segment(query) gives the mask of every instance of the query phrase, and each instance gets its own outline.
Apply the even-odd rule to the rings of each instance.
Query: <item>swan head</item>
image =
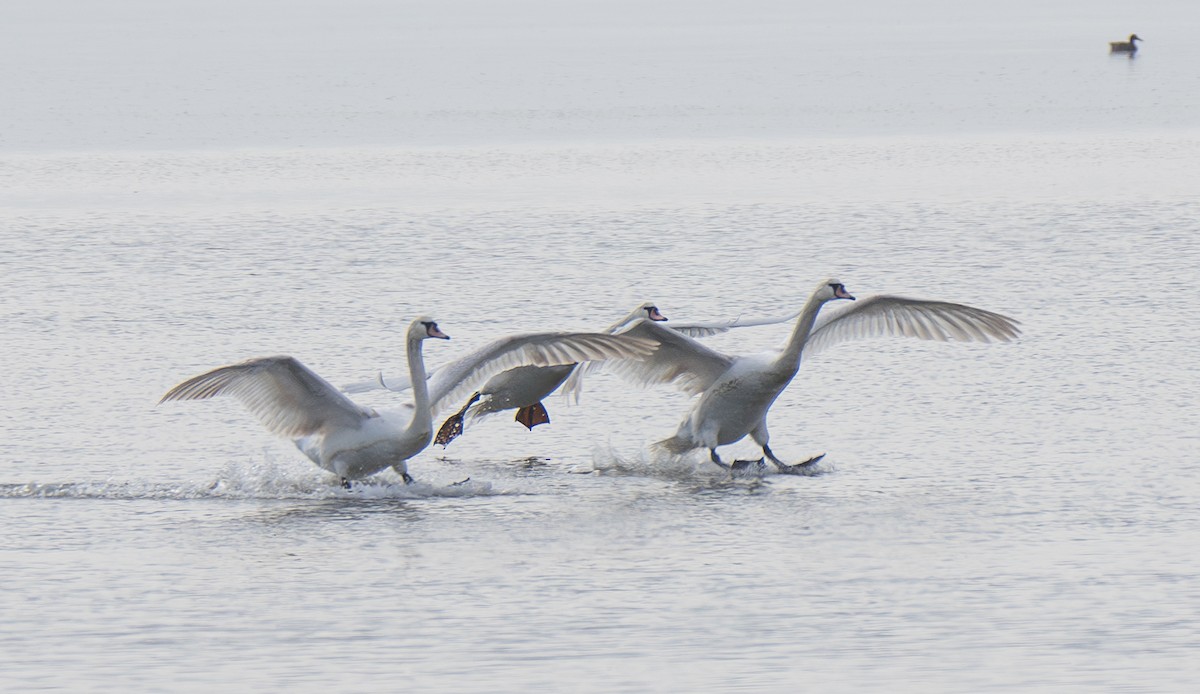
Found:
[[[821,301],[829,301],[839,299],[855,300],[855,297],[846,290],[842,282],[834,278],[830,278],[818,286],[815,294]]]
[[[647,300],[637,307],[631,314],[631,319],[644,318],[653,321],[666,321],[668,320],[659,310],[655,303]]]
[[[1129,43],[1132,43],[1131,44],[1136,41],[1143,41],[1143,39],[1142,39],[1135,34],[1131,34],[1129,38]]]
[[[422,340],[429,338],[433,338],[449,340],[450,337],[439,329],[437,323],[431,318],[427,316],[422,316],[413,321],[409,329],[408,334],[409,339]]]
[[[667,319],[659,310],[654,302],[646,301],[640,304],[629,313],[607,328],[608,332],[613,332],[631,323],[640,319],[645,319],[653,321],[666,321]]]

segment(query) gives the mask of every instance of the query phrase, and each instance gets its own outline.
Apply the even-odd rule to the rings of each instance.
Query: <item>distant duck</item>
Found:
[[[1138,48],[1135,42],[1143,40],[1135,34],[1131,34],[1128,41],[1122,42],[1110,42],[1110,52],[1117,53],[1131,53],[1136,52]]]

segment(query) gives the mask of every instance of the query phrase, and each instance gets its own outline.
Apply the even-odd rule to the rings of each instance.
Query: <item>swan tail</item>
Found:
[[[515,420],[530,430],[541,424],[546,424],[550,423],[550,418],[543,404],[540,401],[531,405],[518,409]]]

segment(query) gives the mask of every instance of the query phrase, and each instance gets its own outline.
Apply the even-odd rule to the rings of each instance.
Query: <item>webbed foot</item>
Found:
[[[783,462],[775,455],[768,445],[764,444],[762,447],[765,455],[776,467],[781,474],[788,474],[807,475],[812,474],[811,467],[825,457],[824,453],[813,457],[803,462],[796,464],[787,464]]]
[[[351,483],[346,477],[342,477],[340,482],[340,486],[349,491],[352,487]]]
[[[461,435],[463,431],[464,419],[465,413],[474,403],[480,399],[480,393],[476,392],[460,410],[456,413],[447,418],[439,429],[435,437],[434,442],[445,447],[454,439]]]
[[[414,482],[414,478],[406,472],[401,472],[402,479],[405,485],[409,485]]]
[[[549,423],[550,419],[546,410],[541,402],[536,403],[519,409],[518,410],[514,419],[530,430],[537,425]]]
[[[813,466],[825,457],[825,454],[820,454],[800,463],[791,465],[773,461],[781,474],[808,475],[812,474]]]
[[[435,437],[434,442],[445,447],[454,439],[461,435],[463,428],[463,415],[459,413],[449,416],[439,429]]]
[[[760,458],[755,460],[735,460],[729,467],[731,474],[744,473],[748,471],[752,468],[756,468],[760,472],[765,469],[765,458]]]

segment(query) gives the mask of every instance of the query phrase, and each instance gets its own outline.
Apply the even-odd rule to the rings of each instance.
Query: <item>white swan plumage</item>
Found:
[[[431,318],[421,317],[413,321],[406,334],[406,349],[414,402],[405,408],[380,412],[357,404],[291,355],[258,358],[208,371],[172,387],[159,402],[205,399],[220,395],[234,396],[273,434],[293,439],[298,448],[318,466],[339,476],[343,485],[391,467],[408,483],[407,460],[422,451],[431,442],[433,417],[448,401],[456,400],[496,374],[522,365],[551,366],[596,360],[645,358],[657,346],[653,338],[592,333],[534,333],[510,336],[491,342],[454,363],[454,368],[443,369],[434,380],[427,379],[421,346],[426,338],[450,339]]]
[[[511,409],[517,410],[514,419],[530,430],[550,420],[543,401],[566,381],[576,369],[583,368],[583,363],[550,366],[522,366],[499,373],[474,392],[459,411],[449,416],[439,429],[435,438],[436,443],[446,446],[461,434],[468,423],[483,417]],[[705,337],[722,333],[738,327],[761,326],[789,321],[798,314],[767,318],[738,318],[726,320],[668,324],[670,331],[696,337]],[[618,334],[638,321],[668,322],[654,301],[644,301],[605,329],[607,333]],[[411,388],[413,382],[406,378],[384,377],[381,372],[376,379],[354,383],[343,387],[343,391],[353,393],[382,389],[400,392]],[[431,389],[436,392],[444,373],[461,370],[461,361],[473,359],[469,356],[437,368],[430,376]],[[466,395],[472,391],[461,387],[446,398]],[[585,364],[595,365],[594,361]]]
[[[1015,320],[990,311],[949,302],[920,300],[884,295],[867,298],[816,321],[823,304],[836,300],[856,300],[837,279],[829,279],[818,286],[798,314],[790,339],[779,353],[767,356],[730,356],[709,348],[688,337],[643,321],[629,330],[629,334],[652,338],[660,343],[655,353],[644,361],[613,364],[610,369],[641,385],[670,384],[698,398],[674,435],[656,445],[676,455],[698,448],[709,448],[711,461],[727,468],[715,449],[734,443],[749,435],[762,449],[763,453],[781,472],[798,473],[822,456],[792,466],[781,461],[770,448],[766,417],[771,405],[797,374],[802,357],[846,340],[892,335],[944,341],[1005,342],[1014,340],[1020,333]],[[585,369],[578,369],[563,387],[574,394],[580,392]]]

